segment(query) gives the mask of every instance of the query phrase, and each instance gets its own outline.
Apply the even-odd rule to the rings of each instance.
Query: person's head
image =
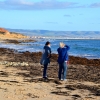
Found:
[[[62,48],[66,45],[62,42],[61,41],[59,45],[60,47],[61,48]]]
[[[48,40],[45,44],[45,46],[50,46],[50,42]]]

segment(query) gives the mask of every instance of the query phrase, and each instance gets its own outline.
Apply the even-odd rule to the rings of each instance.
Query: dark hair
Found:
[[[50,43],[48,40],[45,44],[45,45],[49,45]]]

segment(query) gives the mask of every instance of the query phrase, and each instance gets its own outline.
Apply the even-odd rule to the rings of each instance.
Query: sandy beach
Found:
[[[100,59],[95,59],[89,60],[85,58],[73,57],[71,55],[70,59],[70,63],[68,67],[67,81],[59,81],[57,76],[58,72],[58,65],[56,61],[57,57],[57,55],[56,54],[52,54],[51,62],[48,68],[48,78],[50,79],[46,80],[42,79],[42,75],[43,65],[42,67],[39,63],[41,57],[41,53],[33,53],[27,52],[19,53],[13,50],[9,49],[0,48],[0,100],[100,100]]]
[[[100,0],[0,0],[0,100],[100,100]],[[50,63],[48,62],[50,57]]]

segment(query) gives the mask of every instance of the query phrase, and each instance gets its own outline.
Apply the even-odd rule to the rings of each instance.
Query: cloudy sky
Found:
[[[0,27],[16,29],[30,29],[34,30],[36,29],[43,30],[53,30],[60,31],[58,30],[65,31],[100,31],[100,0],[0,0]]]

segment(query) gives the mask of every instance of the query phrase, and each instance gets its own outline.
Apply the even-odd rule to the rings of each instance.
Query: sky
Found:
[[[15,29],[22,29],[39,30],[45,30],[64,31],[100,31],[100,0],[0,0],[0,27]]]

